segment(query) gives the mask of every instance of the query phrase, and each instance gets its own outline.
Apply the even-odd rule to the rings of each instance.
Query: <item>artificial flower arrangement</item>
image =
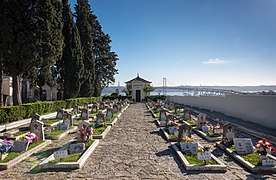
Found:
[[[257,142],[256,143],[255,148],[256,146],[256,151],[261,155],[265,155],[274,153],[276,151],[275,146],[274,148],[271,142],[267,142],[269,141],[265,138],[263,138]]]
[[[180,140],[183,142],[193,142],[193,139],[189,137],[185,136],[187,137],[184,137]]]
[[[19,138],[21,141],[26,141],[30,143],[28,144],[33,144],[31,143],[38,141],[39,138],[38,137],[35,133],[28,132],[27,134],[22,136]]]
[[[1,143],[0,141],[0,152],[2,153],[6,153],[10,150],[13,145],[13,141],[12,140],[8,140],[4,139]]]
[[[88,127],[84,126],[79,130],[78,134],[79,132],[79,139],[77,140],[84,142],[85,142],[91,139],[91,135],[93,134],[93,129],[92,127]]]

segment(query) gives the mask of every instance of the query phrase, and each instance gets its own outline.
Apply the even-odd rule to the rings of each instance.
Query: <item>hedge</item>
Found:
[[[86,103],[99,102],[101,101],[101,97],[89,97],[87,98],[77,98],[69,99],[64,101],[62,100],[50,102],[39,102],[23,104],[18,106],[12,106],[4,107],[0,108],[0,124],[3,124],[16,121],[23,119],[29,118],[31,117],[33,113],[37,113],[41,115],[42,115],[54,112],[60,109],[73,107],[75,105],[83,105]]]

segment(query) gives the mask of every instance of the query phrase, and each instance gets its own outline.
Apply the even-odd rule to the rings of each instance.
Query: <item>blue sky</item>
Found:
[[[110,34],[112,41],[112,49],[118,54],[119,58],[117,67],[120,73],[116,76],[116,86],[119,80],[122,86],[124,82],[134,78],[138,72],[142,78],[152,81],[154,86],[161,85],[163,77],[167,77],[167,85],[255,85],[276,85],[276,0],[233,0],[229,1],[225,0],[90,0],[91,8],[97,16],[103,28],[104,32]],[[70,0],[72,7],[77,0]]]

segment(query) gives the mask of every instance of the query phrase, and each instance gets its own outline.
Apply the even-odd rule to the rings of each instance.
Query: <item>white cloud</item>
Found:
[[[201,62],[204,64],[225,64],[229,63],[229,61],[218,59],[220,58],[216,58],[214,59],[210,59],[206,61]]]

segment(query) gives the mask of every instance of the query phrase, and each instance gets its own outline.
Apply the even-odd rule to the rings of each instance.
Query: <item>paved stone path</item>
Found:
[[[82,169],[65,172],[47,172],[31,173],[34,171],[29,171],[30,167],[29,163],[32,157],[27,159],[21,164],[10,170],[0,172],[0,178],[7,179],[7,178],[14,179],[80,179],[164,179],[219,179],[260,179],[264,178],[271,179],[276,179],[276,175],[256,175],[248,173],[242,168],[221,152],[217,150],[214,151],[216,155],[226,163],[228,167],[228,171],[224,173],[214,173],[186,172],[176,156],[170,148],[168,143],[162,138],[161,133],[154,123],[154,119],[151,117],[144,104],[132,104],[122,115],[118,124],[114,126],[104,140],[101,140],[99,145],[90,157]],[[203,144],[211,145],[209,143],[194,135],[193,135],[195,139],[199,140]],[[61,141],[65,141],[71,138],[70,136]],[[54,145],[50,145],[49,149]],[[22,166],[28,166],[29,166],[25,168]]]

